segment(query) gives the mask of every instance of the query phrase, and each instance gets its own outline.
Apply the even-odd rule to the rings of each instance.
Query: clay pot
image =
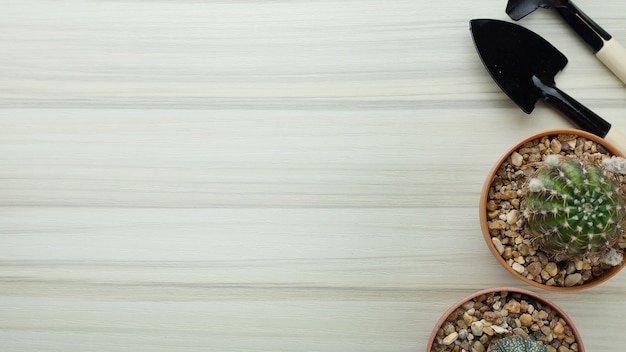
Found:
[[[572,129],[556,129],[539,132],[524,139],[512,147],[502,155],[488,175],[481,194],[479,210],[480,210],[480,222],[483,235],[489,249],[500,264],[516,277],[528,284],[536,287],[553,291],[574,291],[589,288],[598,285],[616,275],[626,264],[626,259],[620,265],[604,269],[601,274],[594,277],[583,283],[568,287],[563,285],[549,285],[532,280],[513,269],[511,265],[507,264],[507,259],[501,255],[492,240],[489,229],[487,204],[489,200],[489,190],[500,166],[504,162],[510,157],[512,153],[528,142],[547,136],[566,135],[577,135],[599,144],[610,154],[623,157],[623,154],[615,147],[597,136],[580,130]]]
[[[538,294],[528,290],[510,287],[497,287],[479,291],[465,297],[457,302],[449,308],[445,312],[436,323],[428,341],[426,352],[445,351],[451,351],[455,343],[460,343],[464,340],[459,338],[448,346],[444,347],[438,343],[446,337],[443,331],[448,322],[449,317],[453,320],[463,320],[464,313],[468,310],[463,306],[472,300],[481,304],[489,306],[490,311],[494,312],[497,310],[492,308],[493,304],[487,303],[490,296],[492,297],[502,296],[501,292],[507,292],[505,300],[509,303],[513,298],[520,304],[522,300],[533,306],[533,310],[551,310],[550,317],[554,314],[559,317],[565,322],[562,326],[569,336],[574,338],[574,342],[577,346],[579,352],[584,352],[585,350],[581,336],[573,322],[564,311],[551,301],[544,297]],[[511,332],[504,333],[494,333],[487,345],[483,345],[485,351],[489,351],[489,345],[493,345],[499,338],[515,334]],[[528,333],[529,337],[541,340],[545,337],[540,329],[535,333],[530,326],[520,328]],[[547,343],[565,343],[565,338],[562,336],[554,337],[553,342]],[[508,316],[520,315],[524,314],[523,308],[519,313],[509,313]],[[470,345],[469,351],[473,342],[480,341],[480,336],[474,336],[474,340]],[[471,334],[471,329],[469,326],[466,330]],[[452,319],[451,314],[457,315]],[[484,312],[482,319],[486,319]],[[486,331],[483,335],[488,336]],[[517,318],[523,320],[523,318]]]

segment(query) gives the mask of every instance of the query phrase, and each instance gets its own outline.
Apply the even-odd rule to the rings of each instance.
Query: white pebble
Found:
[[[602,163],[604,167],[608,170],[612,172],[623,174],[626,174],[626,158],[616,157],[614,158],[609,158],[603,159]]]
[[[519,263],[515,262],[512,265],[512,269],[521,274],[523,274],[525,270],[524,266]]]
[[[516,152],[514,152],[511,156],[511,163],[516,166],[521,166],[523,161],[523,156]]]
[[[476,321],[471,324],[471,330],[473,335],[476,336],[482,336],[483,332],[484,325],[482,321]]]
[[[502,255],[504,251],[504,247],[500,240],[496,237],[492,237],[492,242],[494,245],[494,246],[500,255]]]
[[[507,332],[507,329],[501,327],[496,325],[492,325],[491,327],[497,335],[498,334],[503,334]]]
[[[603,259],[604,263],[608,264],[612,266],[616,266],[622,263],[623,259],[623,254],[617,251],[613,248],[612,248],[608,251],[607,251]]]

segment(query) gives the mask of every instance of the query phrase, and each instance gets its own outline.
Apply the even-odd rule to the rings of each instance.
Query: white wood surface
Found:
[[[490,255],[479,231],[477,203],[486,172],[506,148],[534,131],[571,125],[543,103],[528,117],[504,96],[486,73],[473,48],[468,21],[473,18],[507,19],[504,0],[433,1],[331,0],[326,1],[0,0],[0,351],[425,351],[428,334],[443,311],[464,295],[490,286],[511,285],[532,289],[509,275]],[[519,22],[552,42],[571,60],[556,85],[626,132],[626,90],[552,11],[540,10]],[[626,344],[624,329],[626,273],[620,273],[611,281],[593,289],[571,294],[541,292],[564,308],[577,323],[589,351],[621,350]],[[618,39],[626,43],[626,2],[579,0],[575,3]]]

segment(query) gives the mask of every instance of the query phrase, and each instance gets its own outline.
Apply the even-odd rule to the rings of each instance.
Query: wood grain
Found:
[[[517,109],[488,77],[472,46],[468,20],[475,17],[506,19],[503,0],[449,2],[357,0],[310,1],[0,1],[0,351],[423,351],[434,323],[448,306],[474,290],[501,285],[524,286],[502,269],[484,246],[478,223],[478,196],[487,171],[505,149],[530,133],[549,128],[570,127],[568,121],[541,103],[530,118]],[[523,20],[524,25],[542,34],[569,57],[571,63],[556,79],[561,88],[625,131],[626,90],[557,17],[543,9]],[[542,293],[565,308],[578,325],[588,350],[615,350],[626,344],[622,328],[625,280],[623,272],[605,285],[575,294]],[[626,2],[581,0],[576,4],[622,42],[626,42]]]

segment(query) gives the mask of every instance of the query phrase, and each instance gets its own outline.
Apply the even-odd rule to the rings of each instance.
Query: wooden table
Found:
[[[471,18],[509,19],[504,12],[506,1],[393,1],[371,0],[299,1],[167,1],[145,0],[96,1],[0,0],[0,351],[425,351],[428,334],[445,309],[465,295],[490,286],[511,285],[538,291],[564,308],[578,325],[588,351],[620,350],[626,343],[624,328],[626,272],[598,287],[569,295],[530,288],[506,272],[487,251],[478,222],[478,196],[488,170],[503,151],[531,132],[572,125],[542,102],[531,116],[525,115],[502,93],[487,74],[474,50],[468,23]],[[548,39],[571,60],[557,79],[558,86],[625,131],[626,89],[552,11],[540,10],[519,22]],[[626,2],[580,0],[575,3],[622,42],[626,42]]]

